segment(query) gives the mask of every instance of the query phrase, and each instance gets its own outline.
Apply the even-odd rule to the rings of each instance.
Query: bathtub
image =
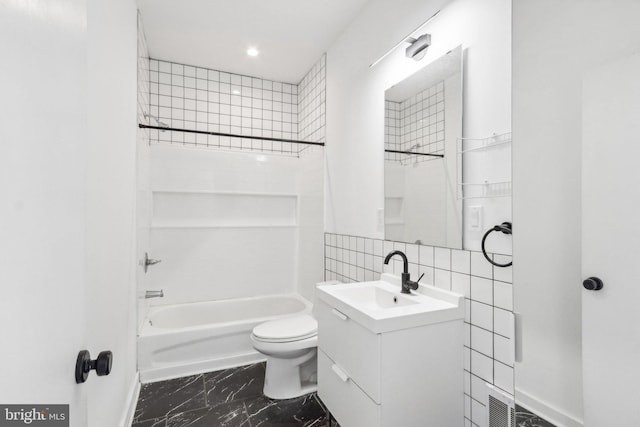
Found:
[[[301,296],[294,294],[288,294],[237,299],[159,306],[150,308],[138,338],[138,366],[141,382],[145,383],[233,367],[266,360],[263,355],[253,349],[250,339],[250,333],[257,324],[267,321],[311,312],[312,304]]]

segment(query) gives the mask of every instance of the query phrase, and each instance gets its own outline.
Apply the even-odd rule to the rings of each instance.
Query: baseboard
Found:
[[[122,427],[131,427],[134,417],[141,386],[139,373],[137,372],[135,376],[129,389],[127,410],[123,415],[120,425]]]
[[[532,412],[542,418],[552,423],[558,427],[584,427],[584,421],[566,413],[544,401],[533,396],[521,390],[516,388],[516,403]]]

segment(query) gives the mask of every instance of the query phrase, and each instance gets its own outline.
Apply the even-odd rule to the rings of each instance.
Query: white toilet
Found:
[[[264,395],[273,399],[289,399],[316,391],[317,387],[317,321],[311,314],[306,314],[267,322],[257,325],[250,336],[254,349],[267,356],[264,390]],[[340,283],[338,281],[317,283],[317,285]]]

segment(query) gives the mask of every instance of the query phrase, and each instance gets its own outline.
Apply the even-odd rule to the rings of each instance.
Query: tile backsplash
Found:
[[[153,59],[149,60],[149,112],[151,116],[147,124],[183,129],[234,134],[246,136],[325,142],[325,58],[324,54],[299,84],[280,82],[177,63]],[[152,130],[149,135],[152,143],[184,144],[233,150],[247,150],[297,156],[309,146],[286,142],[181,132]]]
[[[510,395],[514,393],[514,338],[512,268],[499,268],[488,263],[481,252],[436,247],[340,234],[325,233],[325,280],[339,280],[346,283],[360,281],[376,280],[382,272],[401,273],[403,268],[402,261],[396,256],[386,267],[383,263],[385,255],[394,250],[400,250],[407,255],[412,278],[417,278],[424,273],[421,282],[465,295],[466,307],[465,313],[464,378],[465,410],[465,426],[486,427],[486,383],[492,384]],[[511,256],[489,254],[495,262],[505,263],[510,262]]]

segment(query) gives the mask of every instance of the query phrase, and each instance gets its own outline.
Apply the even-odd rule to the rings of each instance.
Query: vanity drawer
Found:
[[[321,350],[318,353],[318,395],[342,427],[380,427],[380,407],[364,393],[349,375],[349,373],[338,365]]]
[[[348,317],[348,314],[335,309],[323,301],[317,301],[316,308],[316,314],[318,321],[318,347],[347,372],[352,379],[377,403],[381,403],[380,398],[380,370],[381,366],[380,335],[370,331]]]

